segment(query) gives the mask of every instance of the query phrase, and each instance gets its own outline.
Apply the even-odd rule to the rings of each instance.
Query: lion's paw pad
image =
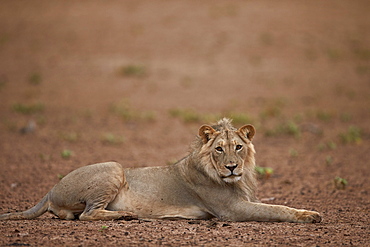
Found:
[[[296,216],[297,216],[297,222],[308,223],[319,223],[322,221],[322,217],[321,216],[318,212],[313,211],[301,210],[303,211],[299,211]]]

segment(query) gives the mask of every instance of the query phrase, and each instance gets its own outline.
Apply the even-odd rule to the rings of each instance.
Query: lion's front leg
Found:
[[[244,201],[241,203],[237,203],[230,207],[232,214],[227,213],[224,217],[220,217],[222,220],[223,218],[234,221],[270,221],[285,222],[308,223],[317,223],[321,222],[322,218],[318,212],[298,209],[292,208],[286,206],[278,205],[273,205],[261,203],[246,202]]]

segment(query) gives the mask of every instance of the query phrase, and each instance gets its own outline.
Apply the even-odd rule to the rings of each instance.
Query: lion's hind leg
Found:
[[[51,211],[62,219],[73,219],[76,215],[81,220],[110,220],[123,218],[129,215],[127,212],[106,210],[107,206],[113,201],[121,191],[126,188],[126,184],[124,171],[121,165],[115,162],[108,162],[82,167],[72,172],[65,177],[54,187],[50,193],[51,201]]]
[[[75,218],[75,216],[72,211],[66,210],[59,210],[57,211],[51,211],[56,215],[61,219],[68,220],[74,220]]]
[[[84,203],[78,203],[66,205],[60,205],[53,203],[50,204],[49,210],[61,219],[70,220],[77,218],[84,221],[105,220],[111,220],[120,219],[131,220],[137,218],[136,216],[125,211],[114,211],[106,210],[107,205],[115,198],[116,191],[104,191],[104,193],[99,195],[96,191],[90,195]]]
[[[79,219],[84,221],[105,220],[112,220],[123,219],[128,220],[137,219],[137,216],[129,212],[123,211],[115,211],[107,210],[108,205],[115,199],[119,191],[116,187],[112,186],[108,186],[104,188],[103,193],[100,191],[95,191],[89,196],[85,202],[85,208],[81,214],[79,215]]]
[[[116,220],[120,219],[129,220],[137,219],[137,216],[131,213],[124,211],[111,211],[104,209],[94,209],[86,212],[84,211],[79,217],[80,220],[86,221],[105,220]]]

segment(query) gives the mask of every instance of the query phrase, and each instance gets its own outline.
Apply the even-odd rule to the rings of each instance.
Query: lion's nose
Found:
[[[234,163],[227,165],[224,166],[232,172],[236,169],[238,165]]]

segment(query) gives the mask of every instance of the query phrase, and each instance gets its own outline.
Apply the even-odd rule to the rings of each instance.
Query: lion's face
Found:
[[[224,182],[233,183],[240,180],[244,172],[249,171],[249,167],[251,159],[254,159],[254,149],[251,143],[255,130],[252,125],[246,125],[237,130],[233,129],[223,128],[219,126],[213,126],[217,129],[207,125],[203,125],[199,130],[199,134],[202,139],[204,144],[202,148],[203,151],[207,151],[208,160],[212,167],[216,172],[218,177],[222,179]],[[210,172],[210,167],[207,168],[208,172]]]

